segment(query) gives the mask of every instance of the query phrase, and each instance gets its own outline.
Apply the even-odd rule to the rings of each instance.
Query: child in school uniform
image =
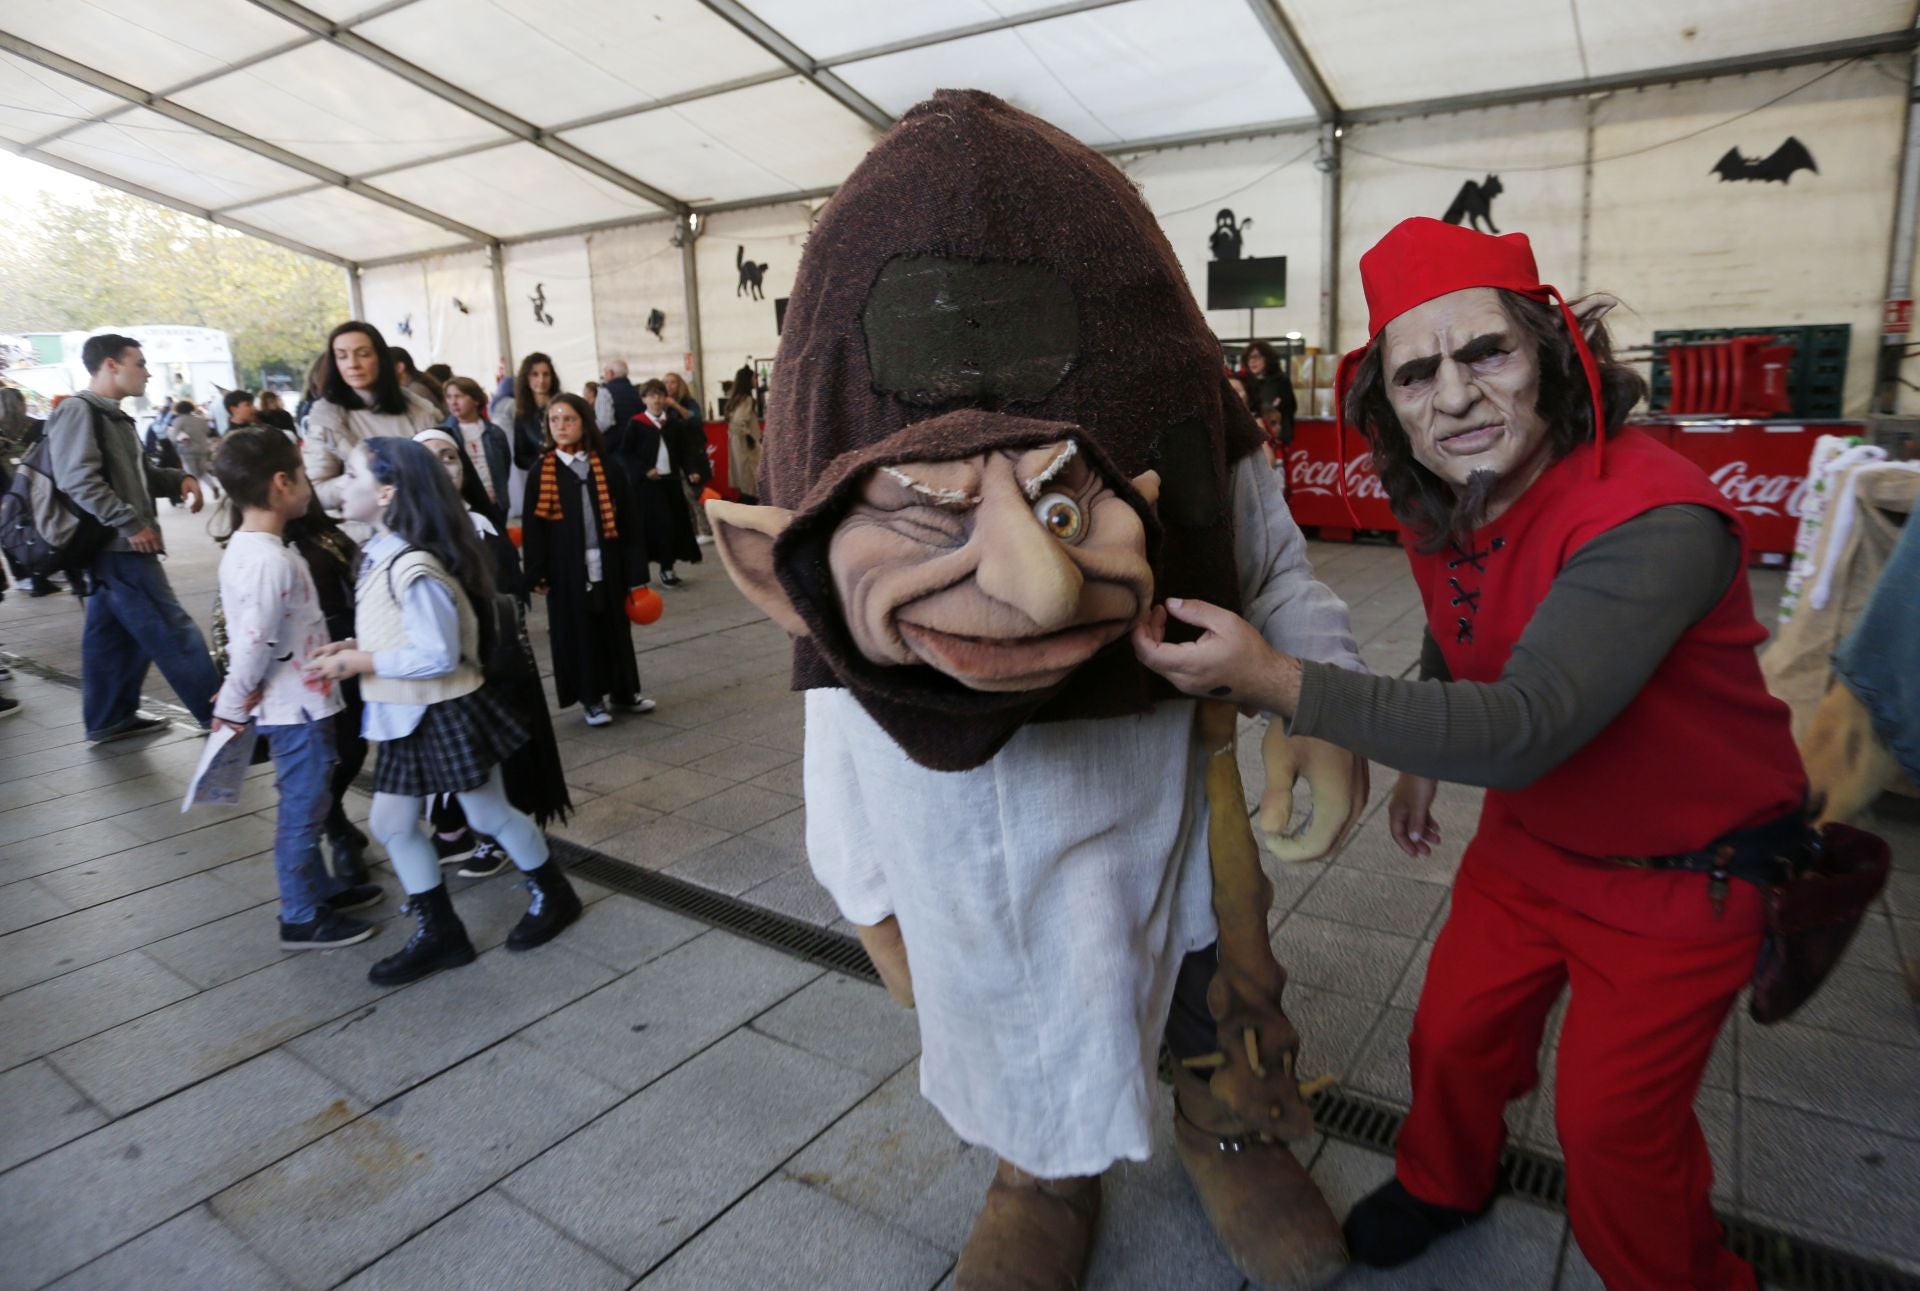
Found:
[[[527,742],[527,730],[503,702],[484,686],[481,615],[492,616],[493,582],[489,564],[443,469],[426,448],[407,439],[376,436],[352,449],[339,493],[343,515],[376,530],[363,549],[356,599],[357,639],[330,645],[310,670],[317,678],[361,677],[365,734],[379,746],[369,827],[384,847],[407,894],[417,928],[403,950],[374,965],[368,976],[377,985],[400,985],[476,958],[468,933],[455,913],[421,820],[427,798],[455,793],[473,829],[498,841],[523,876],[531,895],[528,911],[507,937],[509,951],[529,950],[550,940],[580,915],[581,902],[550,853],[537,823],[508,800],[499,765]]]
[[[564,817],[572,807],[535,665],[502,679],[490,676],[488,683],[528,729],[530,740],[502,766],[510,801],[543,826]],[[518,551],[501,530],[503,516],[479,484],[476,462],[449,430],[436,428],[417,433],[413,439],[432,452],[449,477],[480,542],[493,558],[496,590],[514,595],[524,608],[526,600]],[[434,803],[429,815],[434,827],[433,843],[442,867],[457,864],[460,877],[481,878],[500,873],[510,862],[500,845],[471,831],[456,796],[443,796]],[[516,622],[516,634],[525,632]]]
[[[303,559],[286,543],[286,526],[306,513],[313,497],[296,447],[274,428],[234,430],[220,442],[212,462],[238,518],[219,568],[220,600],[226,623],[228,669],[214,706],[214,728],[240,730],[254,720],[273,762],[280,799],[276,815],[275,862],[281,894],[280,943],[282,950],[320,949],[354,944],[373,936],[374,927],[347,914],[379,903],[382,889],[369,883],[352,884],[328,874],[318,844],[334,800],[330,781],[339,761],[332,723],[344,704],[334,680],[308,677],[305,669],[327,648],[330,639],[316,586]]]
[[[529,474],[522,512],[525,579],[530,589],[547,595],[556,699],[561,708],[580,702],[588,726],[604,726],[611,721],[605,703],[634,714],[653,711],[654,701],[642,695],[625,602],[629,591],[648,584],[648,565],[627,476],[606,450],[590,406],[577,396],[561,394],[546,406],[546,446]]]

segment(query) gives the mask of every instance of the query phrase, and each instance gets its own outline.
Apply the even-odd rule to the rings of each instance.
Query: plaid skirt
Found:
[[[485,686],[466,695],[429,705],[416,729],[398,740],[380,742],[374,781],[375,792],[417,797],[474,790],[485,784],[494,768],[519,749],[529,739],[523,724]]]

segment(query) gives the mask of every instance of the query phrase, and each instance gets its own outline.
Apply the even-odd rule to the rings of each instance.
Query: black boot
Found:
[[[1435,1239],[1460,1230],[1485,1215],[1491,1208],[1492,1200],[1477,1211],[1457,1209],[1426,1202],[1410,1194],[1397,1179],[1392,1179],[1356,1204],[1343,1227],[1349,1254],[1354,1263],[1381,1268],[1397,1267],[1421,1255]]]
[[[509,934],[505,945],[510,952],[531,949],[552,940],[566,926],[578,918],[583,904],[559,867],[550,860],[537,869],[525,872],[524,878],[531,895],[527,913]]]
[[[414,934],[399,952],[375,964],[369,971],[369,980],[376,985],[395,986],[413,982],[441,969],[464,966],[477,957],[463,925],[455,913],[446,888],[443,884],[423,893],[411,896],[405,909],[410,910],[416,922]]]

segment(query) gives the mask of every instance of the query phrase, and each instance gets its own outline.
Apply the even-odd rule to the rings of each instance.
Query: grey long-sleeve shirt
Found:
[[[186,472],[153,467],[145,457],[132,420],[117,403],[87,390],[56,407],[47,423],[48,455],[54,481],[79,507],[116,532],[110,550],[129,551],[128,539],[155,524],[156,497],[178,498]],[[101,420],[99,435],[94,434],[94,416]]]
[[[1398,770],[1449,781],[1514,791],[1534,782],[1590,741],[1630,703],[1683,633],[1709,611],[1741,572],[1738,543],[1722,518],[1708,508],[1687,505],[1656,508],[1588,541],[1561,569],[1517,644],[1499,680],[1491,683],[1446,681],[1445,664],[1429,633],[1422,646],[1422,681],[1354,674],[1306,660],[1293,732],[1326,739]]]

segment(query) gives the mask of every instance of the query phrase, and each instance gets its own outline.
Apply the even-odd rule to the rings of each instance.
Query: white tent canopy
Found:
[[[0,143],[23,155],[345,264],[364,264],[626,223],[817,197],[838,184],[892,119],[942,85],[992,89],[1108,151],[1355,122],[1911,48],[1914,0],[1568,0],[1070,0],[307,0],[0,0]]]

